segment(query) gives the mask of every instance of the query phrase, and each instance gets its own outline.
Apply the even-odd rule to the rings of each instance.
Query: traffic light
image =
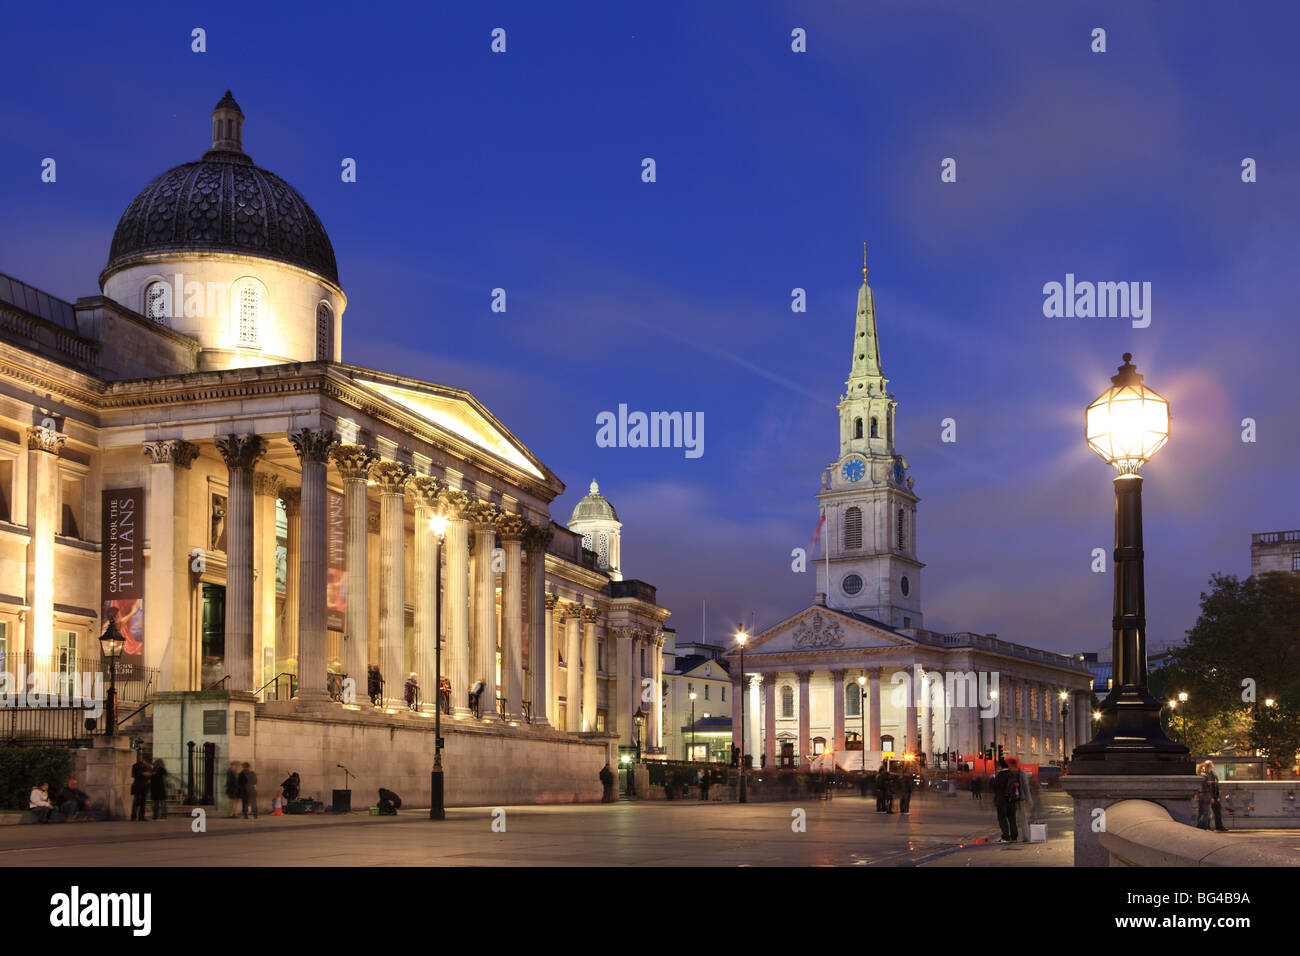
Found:
[[[1003,759],[1004,755],[1004,747],[1002,744],[998,744],[997,749],[997,756],[999,760]]]

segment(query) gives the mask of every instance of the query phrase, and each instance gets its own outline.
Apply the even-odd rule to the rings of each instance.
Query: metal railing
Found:
[[[25,691],[28,686],[26,682],[28,675],[41,675],[44,693],[81,697],[90,697],[96,688],[87,685],[86,675],[101,675],[105,695],[111,683],[108,664],[102,657],[70,657],[59,654],[38,654],[27,650],[8,654],[0,658],[0,669],[14,675],[18,682],[18,689]],[[138,703],[146,701],[148,688],[158,677],[158,668],[125,664],[118,660],[116,667],[116,685],[119,701]]]
[[[6,745],[23,746],[77,746],[88,745],[92,731],[85,726],[89,715],[83,707],[2,707],[0,711],[0,738]]]
[[[256,690],[255,695],[260,696],[263,702],[270,700],[288,700],[296,696],[297,688],[297,676],[287,672],[282,672]],[[270,687],[271,691],[264,694]]]

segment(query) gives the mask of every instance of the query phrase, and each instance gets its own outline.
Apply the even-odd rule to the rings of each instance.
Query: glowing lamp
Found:
[[[1117,375],[1110,378],[1113,384],[1085,410],[1085,433],[1088,446],[1122,474],[1134,474],[1169,440],[1169,403],[1157,393],[1143,384],[1143,377],[1130,362],[1131,354],[1125,353]]]

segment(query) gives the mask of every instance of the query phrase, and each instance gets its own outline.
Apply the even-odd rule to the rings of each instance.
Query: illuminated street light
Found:
[[[445,820],[445,782],[441,755],[444,740],[441,736],[441,717],[443,709],[441,683],[442,678],[441,663],[441,608],[435,604],[434,616],[435,624],[435,752],[434,763],[431,773],[431,797],[430,820]],[[429,527],[438,540],[438,546],[435,550],[436,556],[434,581],[439,606],[442,599],[436,582],[441,582],[442,547],[448,523],[446,518],[439,512],[429,518]]]
[[[744,649],[749,636],[743,628],[736,633],[736,639],[740,649],[740,672],[742,680],[740,715],[740,752],[737,764],[740,774],[738,789],[738,802],[747,803],[746,782],[745,735],[745,696],[743,690],[744,672]]]

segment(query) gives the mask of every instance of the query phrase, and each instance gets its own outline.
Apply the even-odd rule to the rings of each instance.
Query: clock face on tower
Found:
[[[859,458],[852,458],[844,463],[842,467],[842,474],[844,478],[850,482],[856,482],[865,476],[865,463]]]

